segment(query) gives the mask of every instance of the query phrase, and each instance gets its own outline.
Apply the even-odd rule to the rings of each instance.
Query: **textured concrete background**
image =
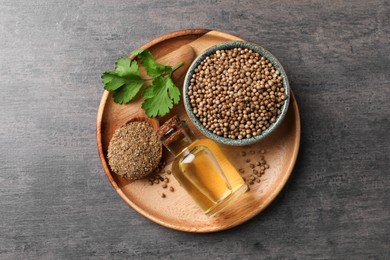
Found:
[[[389,259],[390,203],[389,193],[390,117],[390,1],[263,1],[173,1],[116,1],[110,0],[88,1],[0,0],[0,258],[5,259],[61,259],[98,258],[165,259],[257,259],[261,258],[304,259],[331,258],[346,259]],[[155,37],[175,30],[196,27],[213,28],[225,31],[262,45],[271,51],[284,65],[299,103],[302,119],[302,138],[300,155],[291,180],[276,201],[263,214],[232,230],[211,234],[191,234],[172,231],[153,223],[126,206],[107,181],[98,158],[95,140],[95,118],[102,91],[100,76],[103,71],[111,69],[116,59]]]

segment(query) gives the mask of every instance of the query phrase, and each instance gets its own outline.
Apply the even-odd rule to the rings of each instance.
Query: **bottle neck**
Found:
[[[185,129],[181,128],[177,129],[176,129],[175,133],[172,134],[171,137],[168,142],[163,142],[164,145],[175,157],[182,153],[182,152],[196,140],[195,136],[190,132],[185,131]]]
[[[196,137],[185,122],[180,120],[177,116],[174,116],[168,120],[160,127],[158,131],[158,135],[162,144],[176,157],[184,151],[196,140]]]
[[[177,117],[173,117],[173,118],[169,120],[161,127],[159,131],[160,140],[165,147],[176,157],[196,140],[195,136],[186,123],[181,121]]]

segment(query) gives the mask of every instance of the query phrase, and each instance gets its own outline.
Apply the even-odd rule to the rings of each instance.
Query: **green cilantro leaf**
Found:
[[[127,103],[133,99],[137,94],[140,90],[144,82],[144,80],[140,77],[138,65],[136,61],[132,61],[127,57],[119,57],[116,63],[115,71],[107,71],[103,73],[102,78],[103,83],[105,84],[104,89],[110,91],[114,91],[114,101],[117,103]]]
[[[144,82],[143,80],[132,80],[132,81],[126,84],[122,87],[116,91],[115,90],[114,97],[114,101],[121,104],[130,102],[137,94],[140,90]]]
[[[115,71],[117,75],[121,77],[130,76],[139,76],[139,70],[138,65],[136,61],[132,61],[129,57],[121,57],[117,59]]]
[[[151,76],[158,76],[162,74],[166,75],[171,73],[172,71],[172,67],[163,65],[156,62],[153,57],[149,50],[136,50],[131,53],[131,54],[141,58],[141,62],[142,64],[146,69],[148,75]]]
[[[110,91],[115,91],[126,83],[126,81],[125,79],[118,76],[115,72],[107,71],[104,74],[103,72],[102,79],[103,83],[105,84],[104,89]]]
[[[182,62],[173,67],[163,65],[156,62],[149,50],[134,50],[131,54],[136,56],[136,58],[141,60],[142,67],[145,67],[147,74],[153,78],[146,79],[140,78],[140,72],[137,60],[132,60],[128,57],[120,57],[115,64],[115,71],[107,71],[102,74],[102,81],[104,84],[104,89],[113,93],[114,102],[122,104],[127,103],[134,99],[141,89],[146,80],[153,80],[152,85],[147,87],[143,92],[142,95],[144,99],[142,106],[148,116],[151,117],[162,116],[168,113],[171,108],[180,101],[180,92],[173,82],[171,77],[172,73],[182,65]]]
[[[142,49],[137,49],[133,51],[132,50],[131,55],[137,56],[146,50]]]
[[[166,77],[158,76],[153,80],[153,84],[145,89],[143,93],[144,101],[142,107],[146,113],[150,117],[163,116],[169,112],[173,105],[178,103],[180,99],[180,91],[175,85],[170,77]]]

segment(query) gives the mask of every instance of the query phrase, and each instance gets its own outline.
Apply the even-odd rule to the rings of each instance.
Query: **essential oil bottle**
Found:
[[[198,205],[207,215],[211,216],[217,213],[237,198],[238,196],[247,191],[248,187],[238,172],[228,160],[215,142],[209,139],[197,139],[184,121],[180,121],[178,117],[174,116],[161,126],[158,133],[161,141],[166,148],[175,156],[172,166],[172,172],[175,177],[183,188],[187,191]]]

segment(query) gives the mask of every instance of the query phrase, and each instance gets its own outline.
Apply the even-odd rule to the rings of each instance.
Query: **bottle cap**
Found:
[[[164,124],[160,126],[159,131],[158,129],[157,134],[160,139],[162,138],[166,138],[174,132],[179,128],[181,127],[181,122],[179,118],[175,115],[164,123]]]

